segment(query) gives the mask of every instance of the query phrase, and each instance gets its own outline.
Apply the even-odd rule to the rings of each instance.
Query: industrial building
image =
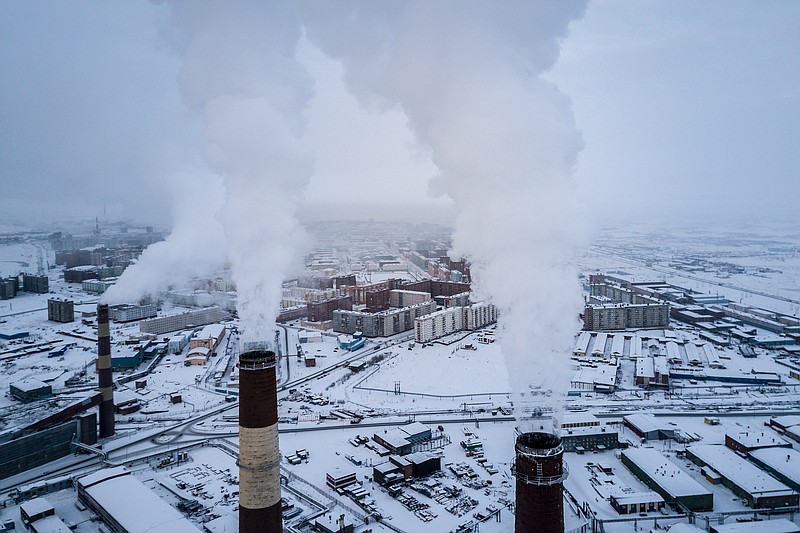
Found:
[[[201,347],[204,347],[208,349],[210,353],[214,353],[217,348],[225,337],[227,330],[225,326],[221,324],[211,324],[206,326],[196,335],[190,339],[189,344],[190,349]]]
[[[335,490],[341,489],[356,483],[356,475],[355,471],[342,469],[343,468],[336,468],[330,472],[326,473],[326,482],[327,486]]]
[[[29,379],[14,383],[9,385],[9,393],[13,398],[25,403],[52,396],[52,389],[51,385],[35,379]]]
[[[151,318],[157,316],[157,307],[153,304],[138,305],[126,304],[121,304],[119,305],[111,306],[109,309],[111,320],[122,323]]]
[[[622,463],[646,485],[659,494],[669,503],[676,503],[692,511],[713,511],[713,494],[707,490],[684,471],[665,457],[660,451],[653,448],[630,448],[621,452]]]
[[[620,514],[635,514],[645,512],[659,512],[665,505],[665,501],[659,494],[654,491],[637,492],[613,494],[610,497],[610,502],[613,508]]]
[[[77,480],[78,500],[98,515],[105,525],[115,533],[136,532],[169,533],[199,533],[200,531],[195,525],[131,474],[124,466],[101,470]]]
[[[169,339],[168,344],[168,351],[173,354],[181,353],[188,344],[191,336],[191,332],[181,332],[174,335]]]
[[[666,422],[660,422],[655,416],[645,414],[636,413],[623,416],[623,425],[643,440],[664,440],[674,438],[675,434],[674,428],[667,425]]]
[[[584,310],[584,330],[594,331],[611,330],[620,330],[630,328],[663,328],[669,326],[669,304],[662,302],[655,303],[629,304],[612,303],[586,306]]]
[[[800,452],[793,449],[779,448],[773,447],[754,450],[749,453],[749,458],[758,466],[763,469],[793,490],[800,493]]]
[[[773,518],[775,519],[741,522],[735,522],[727,524],[713,525],[709,525],[709,533],[800,533],[800,527],[788,519],[784,518]]]
[[[219,322],[228,318],[228,314],[219,307],[215,306],[207,308],[161,317],[146,319],[139,322],[139,328],[142,333],[150,333],[159,335],[166,333]]]
[[[713,469],[721,478],[721,483],[739,496],[747,500],[749,506],[755,508],[774,508],[792,506],[797,506],[799,502],[799,495],[787,486],[746,460],[730,449],[721,445],[696,445],[687,448],[687,457],[696,464]]]
[[[48,320],[63,323],[74,322],[74,303],[72,300],[52,298],[48,300]]]
[[[748,452],[759,449],[774,447],[792,448],[791,443],[773,435],[762,431],[745,431],[733,434],[726,433],[725,438],[725,445],[729,448],[737,452]]]
[[[91,445],[97,443],[97,416],[93,412],[86,415],[39,430],[20,430],[4,434],[4,442],[0,443],[0,479],[4,479],[66,456],[74,451],[72,444],[75,439],[82,443]]]
[[[377,465],[373,467],[373,477],[374,481],[382,485],[389,485],[397,481],[405,479],[423,477],[441,470],[441,457],[428,453],[419,452],[400,456],[390,455],[387,462]]]
[[[565,452],[573,452],[582,453],[586,451],[601,451],[619,448],[619,439],[618,432],[613,430],[608,426],[603,426],[597,426],[577,427],[565,429],[562,426],[562,431],[560,435],[561,441]]]
[[[419,422],[413,422],[413,423],[390,429],[386,429],[373,435],[373,440],[387,449],[392,453],[398,455],[407,455],[413,452],[414,444],[430,440],[432,435],[431,429]]]

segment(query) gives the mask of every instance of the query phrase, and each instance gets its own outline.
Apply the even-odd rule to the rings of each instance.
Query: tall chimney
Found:
[[[564,533],[563,494],[563,482],[569,473],[563,461],[563,447],[559,438],[555,434],[540,432],[520,434],[515,444],[516,456],[515,464],[516,486],[516,508],[515,533]]]
[[[240,533],[282,533],[282,518],[280,498],[280,455],[278,439],[276,371],[276,358],[274,352],[263,349],[247,349],[239,357],[240,380],[239,427],[239,529]]]
[[[99,411],[99,434],[101,438],[113,436],[115,432],[113,389],[109,325],[109,309],[107,304],[98,304],[97,308],[98,324],[98,355],[96,364],[99,386],[99,391],[102,395]]]

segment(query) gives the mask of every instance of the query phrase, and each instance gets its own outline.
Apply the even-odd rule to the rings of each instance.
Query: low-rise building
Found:
[[[684,471],[665,457],[660,451],[653,448],[630,448],[621,452],[621,462],[646,485],[660,495],[669,503],[679,504],[692,511],[713,511],[713,494],[702,486]]]
[[[797,506],[799,502],[797,493],[781,482],[738,455],[733,451],[725,446],[719,445],[695,445],[687,448],[687,457],[698,465],[710,467],[721,476],[721,482],[739,496],[747,500],[749,506],[755,508],[774,508],[792,506]]]
[[[737,452],[748,452],[763,448],[775,447],[792,448],[791,443],[769,433],[761,431],[745,431],[733,434],[726,433],[725,438],[725,445],[729,448]]]
[[[16,399],[25,403],[52,396],[52,389],[51,385],[35,379],[29,379],[9,384],[9,394]]]

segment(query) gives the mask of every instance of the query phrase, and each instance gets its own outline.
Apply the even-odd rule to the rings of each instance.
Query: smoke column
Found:
[[[516,401],[528,399],[532,383],[553,390],[556,396],[568,388],[571,350],[583,299],[572,258],[583,240],[583,227],[572,175],[582,140],[575,126],[570,102],[554,85],[540,76],[555,64],[559,51],[558,40],[565,36],[570,22],[583,14],[584,1],[557,2],[524,0],[519,2],[421,1],[399,2],[303,2],[308,39],[331,57],[342,61],[348,87],[366,106],[401,107],[418,141],[431,149],[432,158],[440,172],[431,185],[432,191],[453,197],[457,210],[451,255],[469,258],[478,296],[489,298],[501,312],[501,342]],[[548,401],[555,408],[562,402],[552,398]]]
[[[314,167],[299,141],[304,126],[303,112],[312,95],[312,79],[293,55],[302,32],[295,3],[286,1],[225,3],[208,1],[172,2],[175,42],[183,58],[179,81],[184,101],[202,114],[207,145],[207,159],[213,169],[223,177],[226,194],[220,217],[228,245],[228,256],[237,290],[237,306],[246,340],[270,339],[281,296],[281,284],[305,236],[296,218],[296,205]]]

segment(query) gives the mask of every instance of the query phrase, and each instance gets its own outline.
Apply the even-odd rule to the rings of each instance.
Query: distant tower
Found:
[[[555,434],[539,432],[521,434],[516,441],[515,475],[517,479],[516,486],[516,510],[515,533],[564,533],[563,494],[563,482],[569,473],[563,462],[563,447],[559,438]]]
[[[278,439],[278,421],[275,353],[265,349],[248,349],[240,355],[239,362],[240,375],[239,398],[239,449],[239,529],[240,533],[282,533],[282,516],[280,498],[280,455]]]
[[[102,395],[99,411],[99,435],[101,438],[113,436],[115,431],[112,370],[110,343],[109,320],[109,309],[107,304],[98,304],[97,308],[98,324],[98,355],[96,364],[99,386],[99,391]]]

